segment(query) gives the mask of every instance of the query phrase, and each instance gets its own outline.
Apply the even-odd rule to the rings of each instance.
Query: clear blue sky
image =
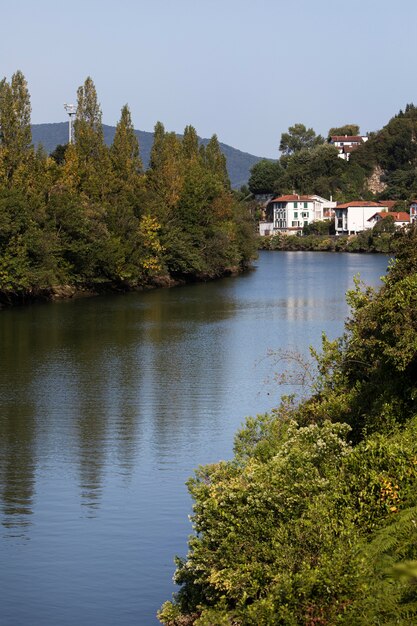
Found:
[[[292,123],[301,122],[324,134],[330,127],[350,122],[359,123],[363,132],[377,129],[409,102],[417,103],[417,47],[416,42],[417,0],[191,0],[71,0],[16,0],[2,3],[0,49],[1,75],[9,77],[20,68],[28,80],[32,101],[32,123],[65,121],[64,102],[75,102],[77,88],[90,74],[96,85],[105,123],[115,125],[124,104],[129,104],[136,129],[150,131],[159,119],[167,129],[181,132],[187,124],[195,125],[199,136],[208,137],[216,133],[221,141],[260,156],[277,157],[280,136]]]

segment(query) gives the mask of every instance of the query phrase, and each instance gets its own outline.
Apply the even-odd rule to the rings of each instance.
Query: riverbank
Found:
[[[301,251],[340,252],[359,253],[375,253],[394,254],[397,252],[399,243],[401,239],[400,233],[383,233],[375,234],[371,231],[365,231],[357,235],[345,236],[315,235],[299,236],[290,236],[279,233],[268,237],[258,237],[258,248],[262,250]]]
[[[401,237],[400,233],[381,233],[375,234],[371,231],[365,231],[356,235],[345,236],[327,235],[306,235],[301,237],[285,235],[281,233],[267,237],[258,237],[258,246],[259,250],[281,250],[287,252],[300,250],[304,252],[308,251],[315,252],[367,252],[389,254],[394,254],[397,252],[399,243]]]
[[[206,282],[240,274],[248,271],[252,268],[252,264],[246,264],[240,267],[236,266],[227,268],[216,274],[205,272],[193,275],[173,276],[166,274],[162,274],[142,283],[119,283],[105,282],[94,285],[89,284],[79,285],[70,284],[58,285],[42,288],[35,288],[15,293],[0,292],[0,310],[16,306],[23,306],[40,302],[48,302],[95,297],[112,293],[123,293],[172,288],[194,283]]]

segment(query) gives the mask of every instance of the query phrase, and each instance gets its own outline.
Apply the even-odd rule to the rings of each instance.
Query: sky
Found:
[[[202,0],[36,0],[1,0],[0,76],[8,79],[19,68],[28,80],[32,106],[32,123],[60,122],[67,120],[63,103],[76,103],[76,90],[91,75],[96,86],[105,124],[116,125],[123,105],[129,104],[135,128],[151,132],[157,120],[163,122],[167,130],[181,133],[186,125],[192,124],[202,138],[216,133],[220,141],[257,156],[277,158],[281,133],[295,123],[302,123],[325,135],[330,127],[351,123],[359,123],[362,133],[377,130],[410,101],[417,104],[417,47],[416,42],[417,0]]]

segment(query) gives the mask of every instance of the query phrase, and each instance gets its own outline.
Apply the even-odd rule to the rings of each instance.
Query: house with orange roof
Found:
[[[335,146],[338,150],[338,156],[343,159],[349,161],[351,152],[353,152],[360,145],[364,143],[368,140],[368,136],[348,136],[350,135],[338,136],[337,135],[329,137],[329,143]]]
[[[403,211],[399,212],[391,211],[389,212],[385,211],[376,213],[368,219],[372,227],[385,218],[389,216],[393,218],[394,224],[396,228],[401,228],[410,224],[410,215],[406,212]]]
[[[372,227],[369,220],[376,212],[388,212],[388,207],[383,202],[365,201],[352,201],[342,204],[338,204],[335,209],[335,229],[336,235],[349,235],[356,234]]]
[[[277,233],[281,233],[290,235],[295,234],[301,234],[303,227],[315,221],[323,220],[325,216],[326,211],[328,216],[337,204],[331,200],[327,200],[317,195],[309,195],[289,194],[276,197],[269,201],[266,207],[266,211],[265,220],[260,222],[259,231],[261,235],[269,235]]]

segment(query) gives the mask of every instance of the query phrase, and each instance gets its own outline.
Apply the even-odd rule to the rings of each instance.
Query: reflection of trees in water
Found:
[[[40,306],[2,312],[0,319],[0,497],[5,525],[27,524],[33,507],[37,456],[43,461],[39,476],[47,469],[61,464],[78,465],[80,502],[88,507],[88,515],[95,515],[101,501],[106,465],[128,480],[134,468],[143,429],[143,415],[148,411],[156,445],[163,445],[174,428],[185,429],[189,420],[206,419],[201,415],[199,397],[195,392],[197,379],[205,379],[207,385],[215,390],[222,376],[221,331],[215,331],[216,323],[234,314],[232,298],[218,297],[222,290],[214,284],[138,294]]]
[[[36,455],[36,420],[32,392],[32,384],[30,368],[32,339],[26,326],[19,323],[19,315],[15,326],[11,312],[4,312],[1,319],[0,332],[1,357],[0,364],[0,505],[2,513],[2,525],[10,529],[12,534],[24,534],[25,527],[31,524],[30,516],[32,511],[35,483]]]
[[[153,444],[162,457],[165,446],[169,450],[174,435],[178,445],[189,446],[198,423],[209,418],[207,411],[203,412],[202,405],[210,404],[210,394],[218,403],[222,390],[222,381],[226,365],[224,343],[227,339],[225,328],[221,323],[236,314],[236,304],[231,293],[226,290],[225,281],[206,285],[195,285],[173,292],[160,292],[153,294],[155,305],[147,310],[146,320],[148,329],[145,357],[145,381],[147,400],[143,409],[149,413],[148,417],[153,433]]]
[[[9,528],[23,528],[31,523],[28,516],[32,513],[32,509],[35,481],[35,431],[31,407],[26,407],[16,410],[11,406],[8,411],[3,409],[0,425],[0,495],[4,517],[2,521],[3,525]]]

